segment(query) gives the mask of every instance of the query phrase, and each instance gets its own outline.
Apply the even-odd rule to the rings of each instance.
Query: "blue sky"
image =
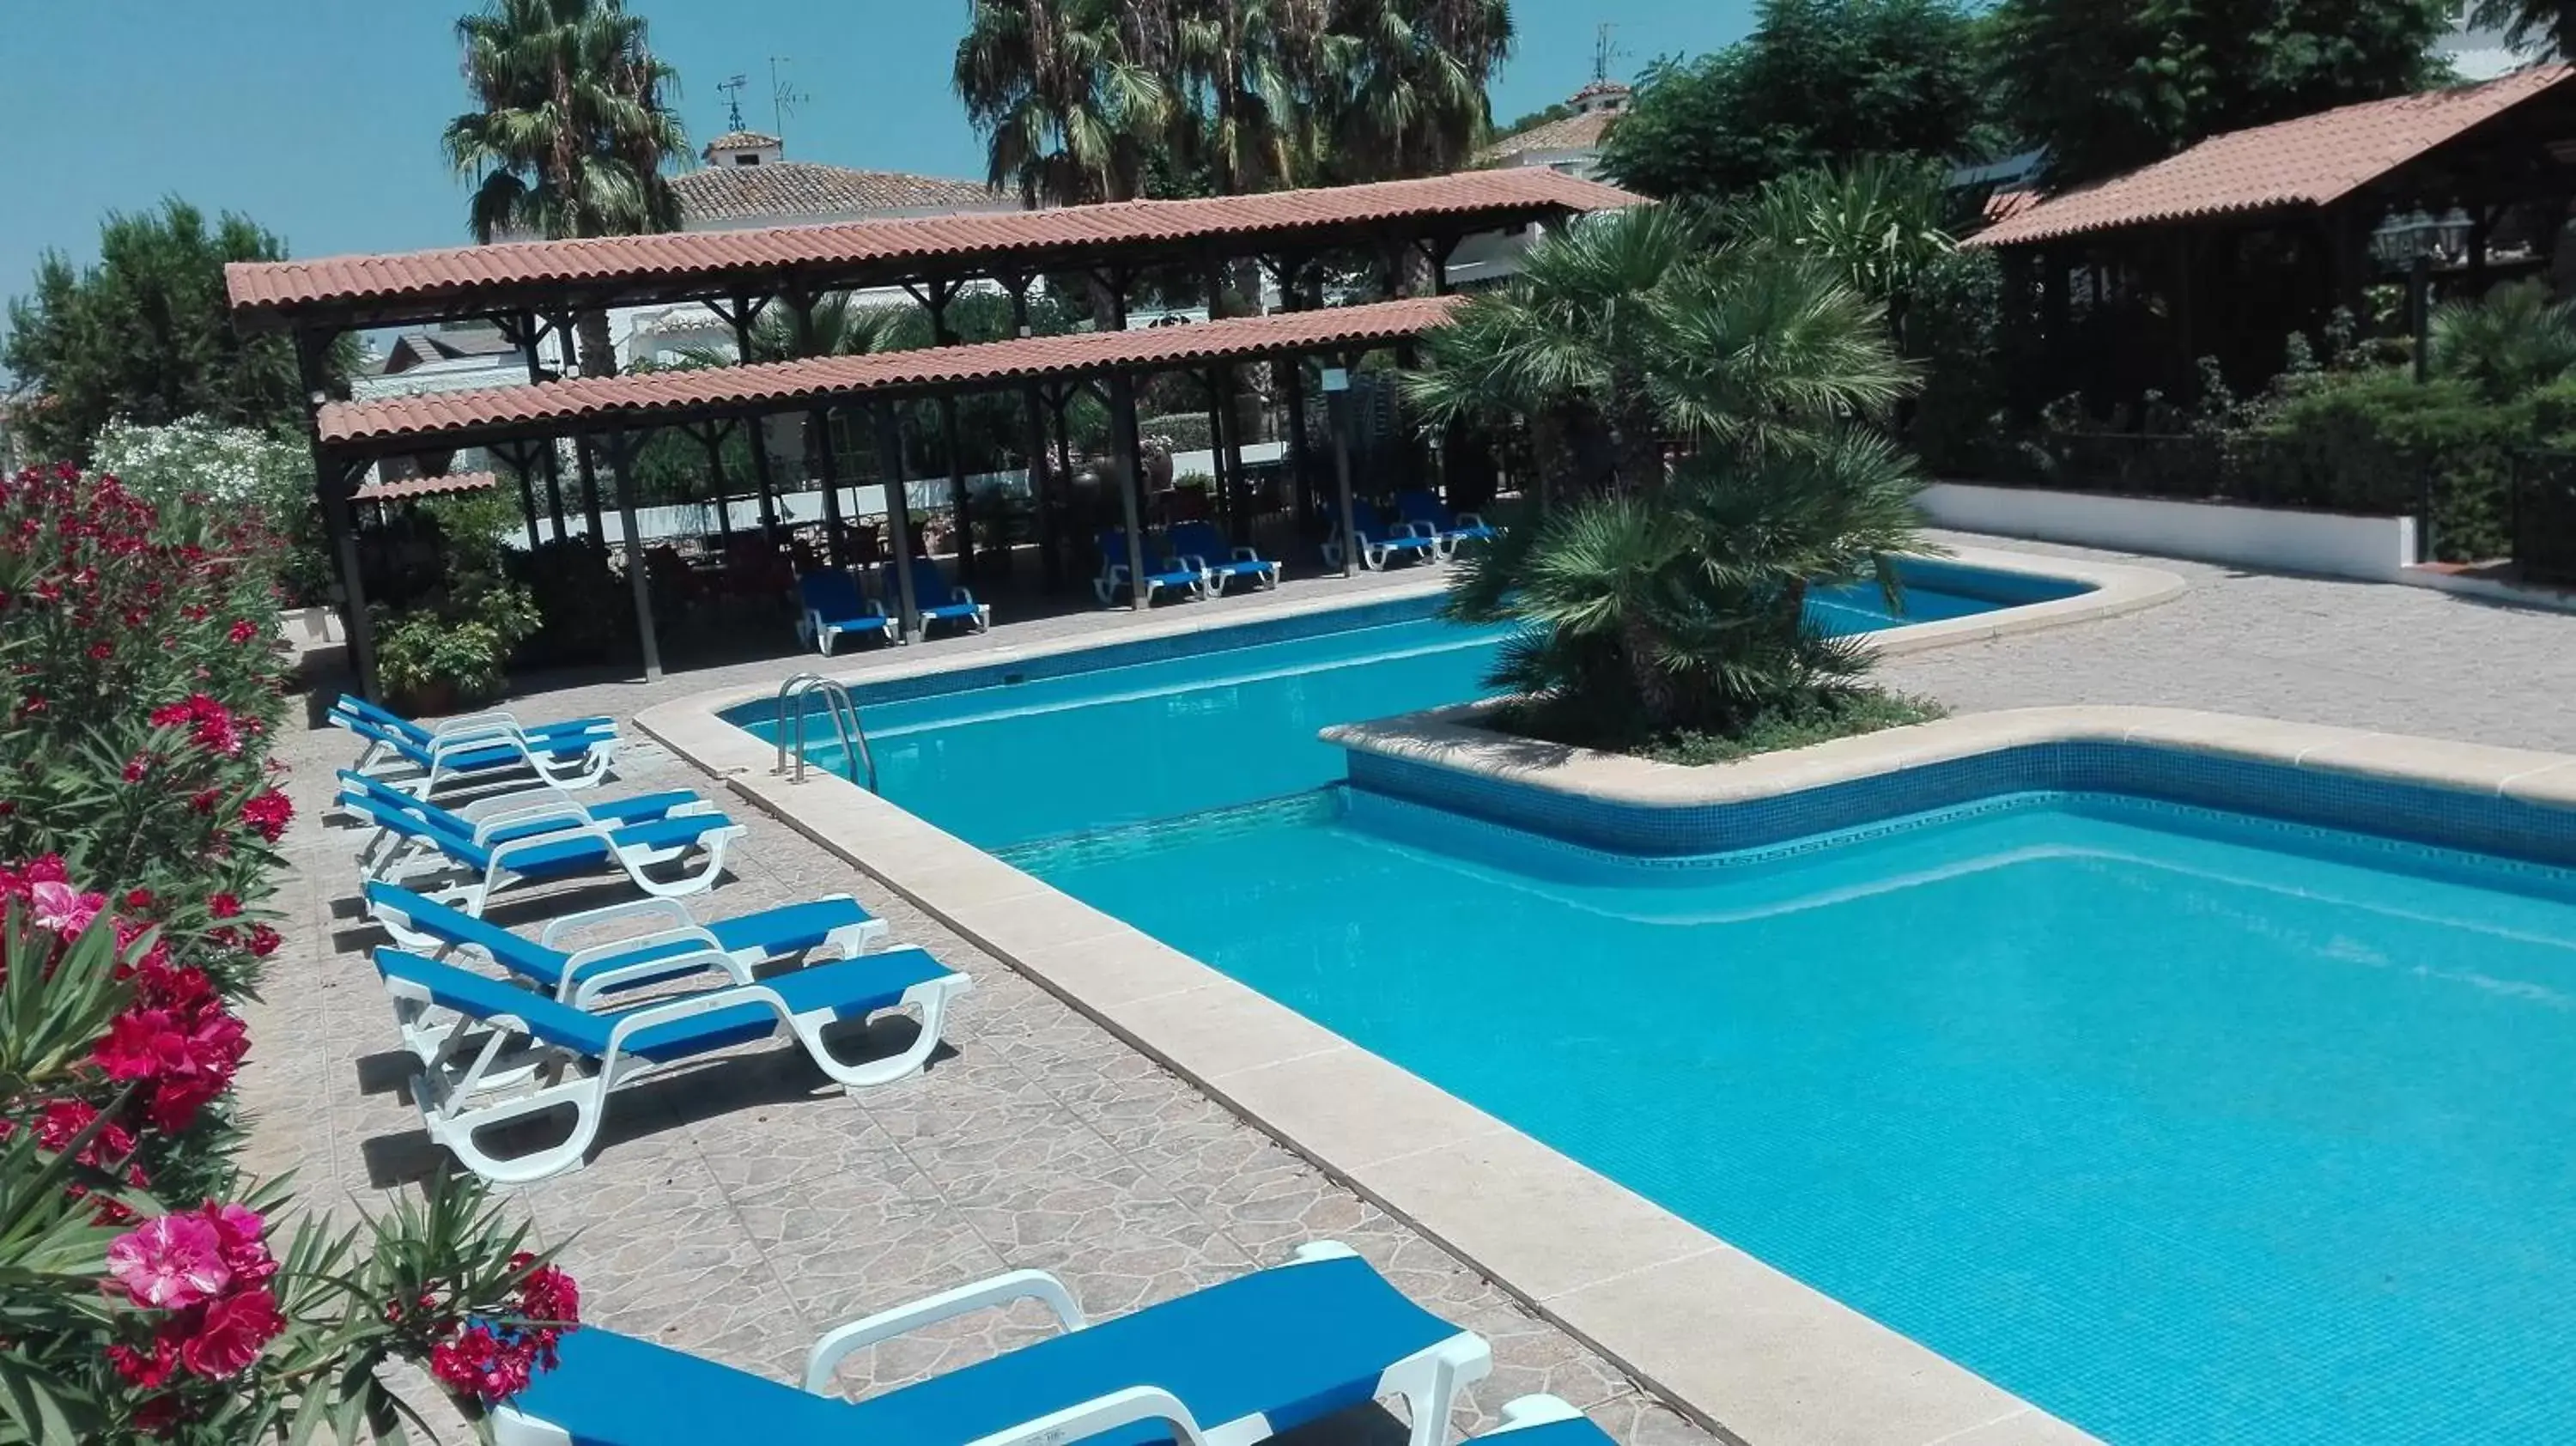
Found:
[[[99,216],[178,194],[208,209],[239,209],[284,237],[296,255],[417,248],[463,241],[464,190],[438,157],[438,131],[464,103],[451,27],[465,0],[0,0],[0,67],[10,76],[10,142],[0,223],[0,295],[23,293],[44,248],[92,257]],[[681,69],[683,117],[699,142],[723,129],[725,77],[747,74],[746,120],[769,129],[768,56],[793,57],[785,72],[810,98],[786,124],[790,156],[849,165],[965,176],[981,174],[978,147],[946,82],[966,0],[629,0],[652,21],[655,44]],[[1625,72],[1662,53],[1697,53],[1734,40],[1748,28],[1751,0],[1514,0],[1519,50],[1493,89],[1497,113],[1506,119],[1564,97],[1589,77],[1595,24],[1613,22]]]

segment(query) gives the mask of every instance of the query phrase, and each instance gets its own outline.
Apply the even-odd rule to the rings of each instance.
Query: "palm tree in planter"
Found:
[[[1534,249],[1524,273],[1507,291],[1471,300],[1429,343],[1411,392],[1434,426],[1511,411],[1572,426],[1607,425],[1618,442],[1617,485],[1572,494],[1461,567],[1447,610],[1464,621],[1524,623],[1493,679],[1521,695],[1521,726],[1566,741],[1625,744],[1683,733],[1737,734],[1765,716],[1839,705],[1855,696],[1868,654],[1816,630],[1804,614],[1809,585],[1873,578],[1895,599],[1889,553],[1917,548],[1914,464],[1875,424],[1914,382],[1889,345],[1883,310],[1818,263],[1778,248],[1715,246],[1698,220],[1663,208],[1637,208],[1582,223]]]

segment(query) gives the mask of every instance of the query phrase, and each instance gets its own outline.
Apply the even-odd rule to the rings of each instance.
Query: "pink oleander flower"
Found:
[[[216,1227],[198,1214],[180,1214],[157,1217],[111,1241],[106,1254],[111,1287],[136,1304],[160,1309],[179,1310],[216,1296],[232,1279],[222,1257],[222,1239]]]
[[[199,1212],[216,1230],[221,1258],[231,1274],[236,1287],[261,1284],[274,1276],[278,1267],[264,1240],[266,1222],[260,1214],[236,1203],[207,1201]]]
[[[285,1329],[286,1322],[267,1286],[252,1286],[227,1295],[209,1304],[195,1331],[182,1339],[179,1349],[181,1360],[192,1373],[211,1379],[221,1379],[240,1374],[256,1360],[265,1346]]]
[[[63,882],[34,883],[29,890],[34,920],[40,926],[68,938],[77,938],[96,916],[105,903],[104,896],[96,893],[82,894]]]
[[[293,815],[293,806],[287,796],[272,787],[246,801],[242,809],[242,819],[266,840],[273,843],[279,840]]]
[[[232,623],[227,635],[230,642],[236,645],[246,644],[258,636],[258,627],[247,619],[238,619]]]

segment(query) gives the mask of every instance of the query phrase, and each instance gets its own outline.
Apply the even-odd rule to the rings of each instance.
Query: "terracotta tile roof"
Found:
[[[1460,297],[1421,298],[1117,332],[1090,332],[886,353],[557,381],[474,391],[326,404],[317,416],[318,435],[327,444],[446,441],[514,430],[570,430],[576,423],[597,429],[613,421],[640,426],[720,410],[786,411],[870,392],[985,385],[996,388],[1028,379],[1080,377],[1115,370],[1143,370],[1405,340],[1441,325]]]
[[[847,217],[852,213],[1016,208],[1015,199],[979,183],[894,172],[862,170],[810,162],[781,161],[757,166],[712,166],[672,177],[671,186],[684,216],[694,222],[794,216]]]
[[[365,483],[352,492],[352,501],[386,501],[454,494],[488,489],[499,485],[496,474],[489,472],[473,472],[409,478]]]
[[[1476,159],[1481,164],[1489,164],[1531,151],[1581,151],[1598,149],[1611,126],[1619,119],[1619,112],[1602,110],[1568,116],[1541,124],[1498,141],[1478,152]]]
[[[1194,238],[1248,238],[1401,219],[1552,210],[1593,211],[1630,204],[1638,198],[1615,188],[1534,167],[1238,197],[1132,202],[1045,210],[581,240],[521,242],[393,254],[227,265],[225,277],[236,322],[276,321],[299,310],[356,306],[459,314],[521,302],[529,288],[587,287],[595,304],[719,295],[736,285],[760,283],[796,266],[817,274],[930,263],[1035,261],[1078,248],[1126,245],[1145,251]]]
[[[2266,126],[2218,135],[2153,165],[2030,206],[1967,241],[1984,246],[2023,244],[2062,236],[2215,215],[2327,204],[2563,82],[2572,72],[2564,65],[2526,69],[2487,83],[2347,106]]]
[[[779,136],[748,130],[734,130],[718,135],[706,143],[702,150],[710,152],[718,150],[763,148],[782,146],[782,140]]]

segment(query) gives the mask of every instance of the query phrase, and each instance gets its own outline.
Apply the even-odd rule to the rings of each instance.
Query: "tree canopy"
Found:
[[[109,214],[101,226],[99,261],[82,269],[56,251],[42,257],[31,294],[11,300],[0,357],[31,404],[19,409],[18,423],[34,457],[86,462],[99,432],[114,418],[151,427],[199,416],[219,425],[263,428],[301,423],[303,404],[292,348],[283,337],[241,338],[230,323],[223,276],[225,262],[285,260],[282,241],[245,217],[227,212],[211,222],[196,207],[172,197],[153,212]],[[354,358],[346,342],[334,356],[334,383]]]
[[[2210,135],[2423,89],[2444,79],[2444,68],[2429,47],[2448,24],[2448,0],[2004,0],[1992,14],[1996,87],[2015,129],[2051,152],[2050,180],[2059,187],[2122,171],[2168,156]]]
[[[1605,147],[1604,168],[1617,183],[1657,196],[1721,198],[1736,195],[1783,174],[1880,154],[1955,159],[1983,149],[1992,138],[1979,21],[1953,0],[1761,0],[1753,33],[1735,45],[1688,62],[1669,57],[1650,66]]]

